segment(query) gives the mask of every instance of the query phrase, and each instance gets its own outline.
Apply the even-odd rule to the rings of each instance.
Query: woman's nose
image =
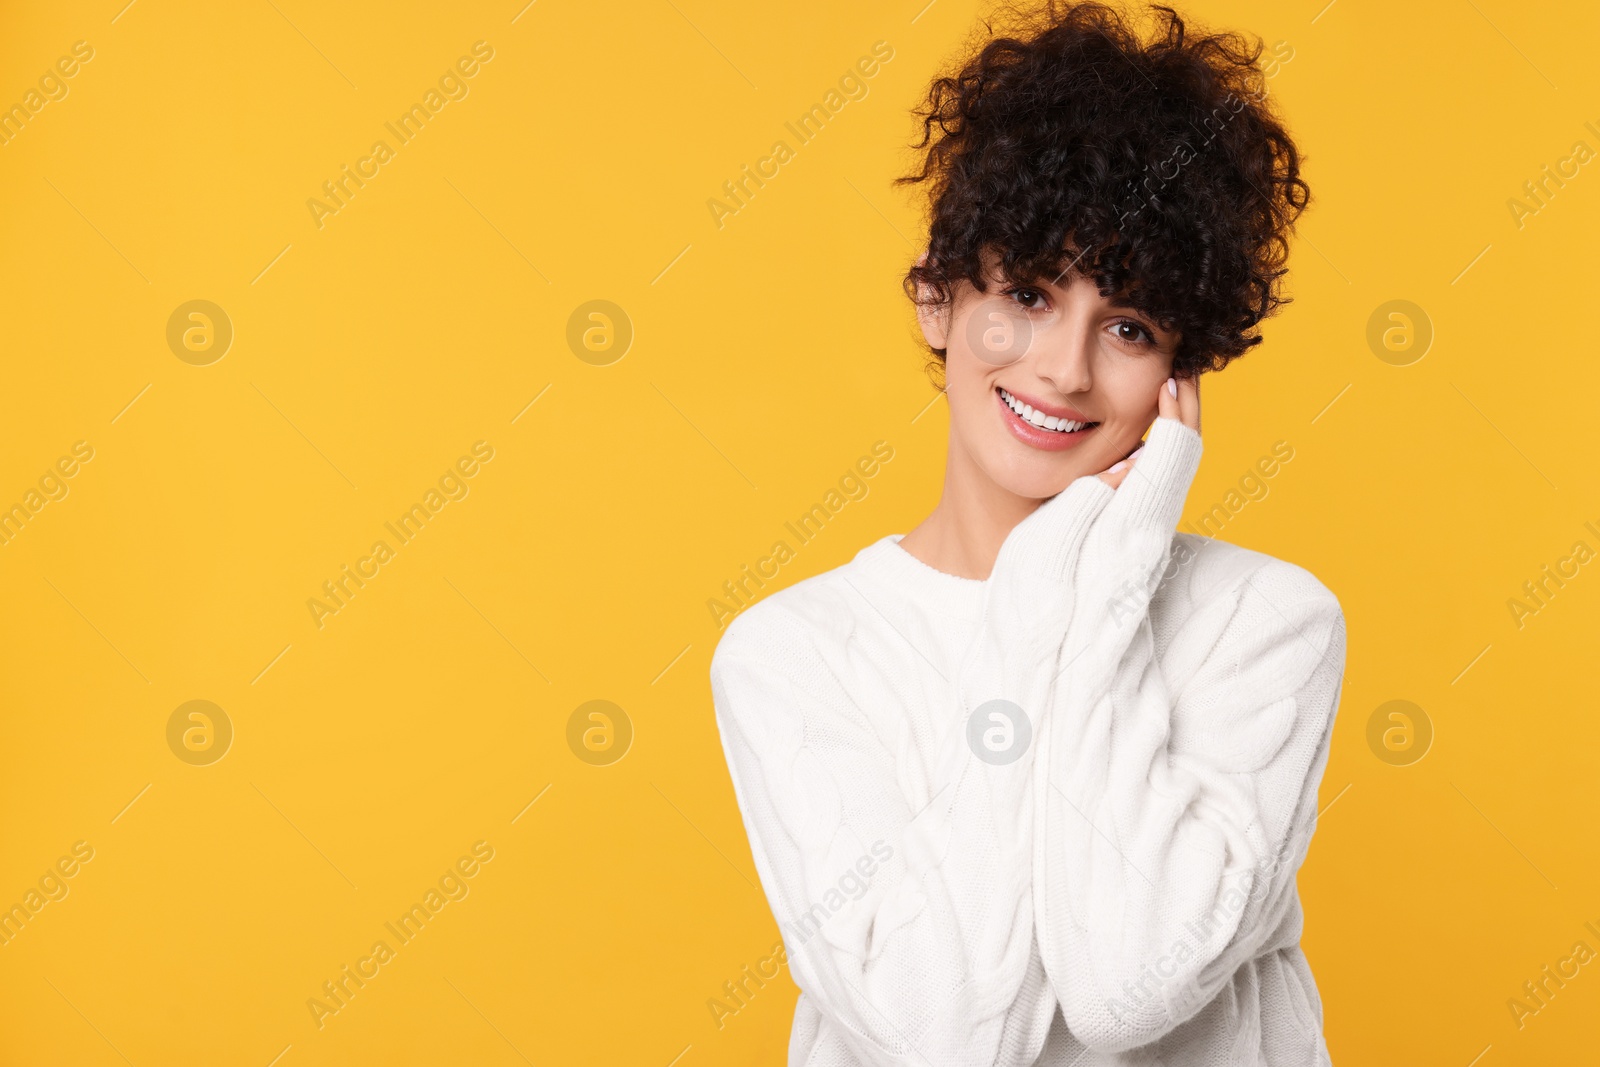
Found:
[[[1050,381],[1062,395],[1086,392],[1092,386],[1091,345],[1079,329],[1057,329],[1035,335],[1033,346],[1035,371],[1042,380]]]

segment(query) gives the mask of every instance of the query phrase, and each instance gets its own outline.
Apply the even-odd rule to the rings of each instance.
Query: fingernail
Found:
[[[1126,457],[1126,461],[1130,462],[1133,460],[1142,452],[1145,445],[1142,444]]]
[[[1177,394],[1177,388],[1175,378],[1170,377],[1167,381],[1167,388],[1169,395],[1175,398]]]
[[[1128,460],[1121,460],[1108,469],[1106,473],[1116,473],[1122,470],[1128,466]]]

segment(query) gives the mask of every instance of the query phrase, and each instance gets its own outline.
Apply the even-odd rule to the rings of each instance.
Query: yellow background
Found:
[[[0,396],[0,505],[17,502],[81,439],[95,454],[0,552],[4,752],[0,905],[20,900],[77,840],[95,854],[0,953],[0,1058],[7,1064],[783,1063],[795,992],[786,973],[718,1027],[706,1003],[779,937],[756,881],[712,716],[706,668],[718,634],[705,604],[881,439],[896,455],[779,576],[781,585],[841,564],[872,539],[911,528],[937,501],[946,433],[897,280],[917,250],[919,203],[887,183],[910,164],[911,105],[975,23],[970,2],[757,5],[687,1],[404,4],[106,2],[7,6],[0,30],[0,103],[16,102],[80,39],[95,54],[0,152],[5,361]],[[1593,663],[1600,584],[1593,561],[1519,629],[1506,602],[1600,524],[1592,324],[1600,179],[1585,167],[1519,228],[1506,203],[1600,125],[1590,3],[1313,3],[1195,3],[1190,14],[1294,49],[1270,85],[1304,151],[1315,199],[1293,253],[1292,306],[1267,326],[1265,345],[1204,386],[1206,454],[1188,509],[1204,513],[1281,439],[1295,454],[1221,536],[1308,567],[1340,596],[1349,620],[1349,669],[1322,794],[1325,811],[1299,884],[1335,1064],[1547,1064],[1592,1058],[1600,966],[1589,964],[1519,1030],[1505,1003],[1600,924]],[[319,1030],[306,1005],[479,840],[495,849],[469,886]],[[480,439],[495,457],[320,630],[305,606]],[[495,56],[320,229],[306,205],[480,39]],[[571,711],[595,698],[622,706],[636,734],[619,763],[587,766],[565,742]],[[167,348],[167,318],[193,298],[222,306],[236,334],[220,362],[193,367]],[[188,766],[166,744],[172,710],[197,698],[224,708],[236,735],[219,763]],[[567,348],[568,316],[595,298],[623,307],[636,335],[621,361],[594,367]],[[1390,366],[1367,346],[1368,316],[1395,298],[1420,305],[1436,334],[1420,362]],[[1420,705],[1436,733],[1419,763],[1390,766],[1367,745],[1368,717],[1395,698]],[[895,54],[811,144],[797,147],[785,130],[881,39]],[[720,229],[706,202],[782,137],[796,156]]]

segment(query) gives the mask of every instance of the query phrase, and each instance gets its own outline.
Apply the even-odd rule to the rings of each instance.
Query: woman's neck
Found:
[[[1043,501],[1014,494],[994,482],[952,438],[941,497],[933,512],[900,540],[900,546],[918,559],[937,570],[960,577],[985,581],[989,577],[1004,541],[1013,528],[1036,509]]]

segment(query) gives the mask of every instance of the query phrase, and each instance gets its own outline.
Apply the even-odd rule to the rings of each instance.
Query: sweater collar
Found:
[[[927,610],[964,619],[976,619],[981,616],[987,581],[957,576],[939,570],[920,560],[899,544],[904,534],[889,534],[860,550],[852,562],[858,570],[876,579],[885,587],[900,596],[916,602]]]

